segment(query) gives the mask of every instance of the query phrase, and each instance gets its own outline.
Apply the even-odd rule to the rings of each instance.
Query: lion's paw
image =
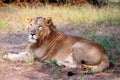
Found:
[[[14,61],[27,61],[28,57],[28,56],[26,52],[22,52],[18,54],[10,53],[9,53],[3,56],[3,59],[12,61],[16,62]]]

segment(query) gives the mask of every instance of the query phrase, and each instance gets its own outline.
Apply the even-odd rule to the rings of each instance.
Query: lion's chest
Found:
[[[34,55],[40,58],[41,59],[47,60],[54,59],[62,60],[67,56],[68,56],[71,50],[70,50],[72,45],[73,44],[71,44],[67,41],[63,40],[65,41],[57,42],[55,42],[54,45],[50,46],[49,43],[46,43],[42,45],[38,48],[37,47],[34,51]]]
[[[34,51],[34,55],[39,57],[42,58],[44,56],[45,52],[45,48],[39,48],[35,50]]]
[[[45,56],[47,48],[47,44],[45,43],[36,47],[36,45],[30,45],[28,48],[28,50],[31,50],[29,52],[35,57],[39,58],[43,58]]]

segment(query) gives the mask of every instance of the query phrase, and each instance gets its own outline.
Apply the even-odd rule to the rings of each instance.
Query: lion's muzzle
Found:
[[[36,34],[32,33],[30,33],[29,36],[29,41],[33,43],[36,43],[37,39],[37,38]]]

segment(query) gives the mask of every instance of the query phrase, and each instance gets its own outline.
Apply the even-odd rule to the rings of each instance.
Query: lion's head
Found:
[[[28,36],[30,42],[35,43],[39,40],[41,41],[45,39],[45,38],[49,36],[50,33],[52,28],[55,28],[52,22],[52,19],[50,17],[46,18],[40,17],[35,18],[31,19],[33,18],[26,18],[26,20],[28,24],[27,30],[29,35]]]

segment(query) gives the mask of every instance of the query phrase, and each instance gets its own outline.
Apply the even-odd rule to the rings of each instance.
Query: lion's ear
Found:
[[[32,18],[28,17],[26,17],[26,22],[29,24],[32,20]]]
[[[49,27],[52,23],[52,21],[51,17],[47,17],[49,18],[45,18],[44,21],[45,25]]]

